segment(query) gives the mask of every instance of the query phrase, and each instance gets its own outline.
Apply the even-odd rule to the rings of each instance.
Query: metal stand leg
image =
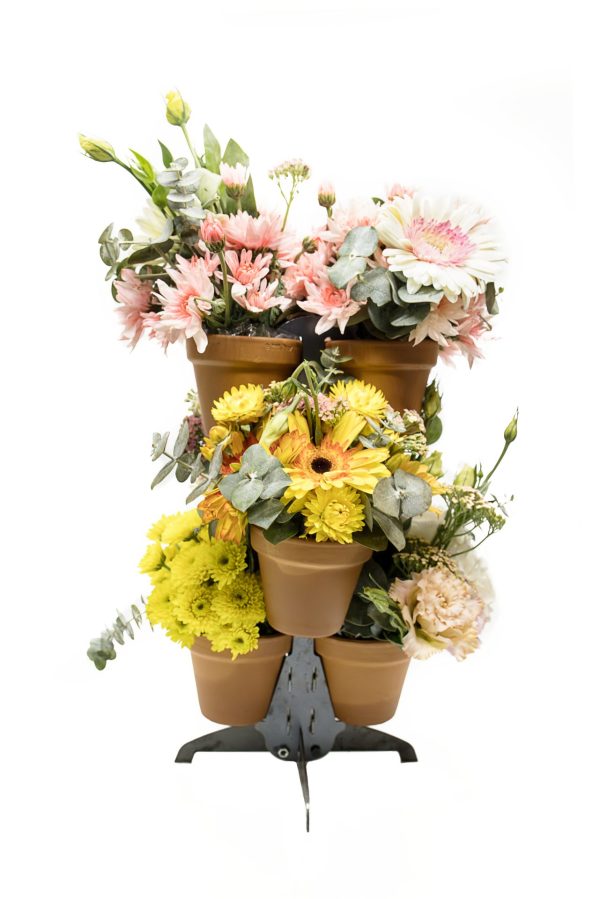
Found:
[[[325,756],[331,751],[397,751],[402,762],[418,761],[413,745],[396,737],[368,727],[348,725],[336,720],[321,660],[314,650],[314,640],[295,636],[291,652],[284,660],[267,716],[254,726],[230,727],[205,735],[182,746],[177,755],[176,762],[190,763],[197,752],[249,752],[268,751],[281,760],[296,762],[298,769],[305,807],[307,832],[310,824],[310,799],[307,763]]]

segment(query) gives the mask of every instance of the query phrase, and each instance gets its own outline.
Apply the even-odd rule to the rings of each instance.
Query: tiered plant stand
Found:
[[[197,752],[269,752],[280,760],[296,762],[300,778],[306,813],[306,831],[310,826],[310,801],[307,763],[322,758],[330,752],[367,751],[397,751],[402,762],[414,762],[418,759],[411,744],[394,736],[366,726],[353,726],[336,719],[321,660],[315,652],[313,639],[295,636],[290,652],[284,660],[267,716],[256,725],[228,727],[202,736],[183,745],[177,754],[176,762],[190,763]]]

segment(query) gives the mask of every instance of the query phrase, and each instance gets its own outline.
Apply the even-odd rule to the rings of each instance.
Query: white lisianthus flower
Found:
[[[412,518],[407,536],[411,539],[421,540],[428,543],[431,543],[439,527],[444,522],[445,513],[443,510],[431,509],[423,513]]]
[[[212,201],[216,196],[222,180],[221,175],[211,172],[204,168],[200,169],[201,174],[199,186],[197,192],[199,199],[203,206]]]
[[[173,219],[165,215],[158,206],[149,199],[141,215],[136,218],[136,222],[142,233],[138,239],[140,243],[161,243],[169,238],[173,229]]]
[[[497,281],[506,260],[487,218],[477,207],[459,200],[432,199],[417,195],[413,197],[404,195],[384,204],[381,208],[376,225],[377,232],[385,248],[383,254],[391,271],[398,271],[406,278],[408,294],[416,294],[421,287],[431,287],[442,292],[452,302],[462,299],[465,303],[484,292],[486,283]]]

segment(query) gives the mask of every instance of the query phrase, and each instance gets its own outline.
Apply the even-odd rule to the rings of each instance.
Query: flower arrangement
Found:
[[[291,319],[311,316],[316,333],[420,342],[428,338],[438,343],[445,359],[461,353],[471,362],[481,355],[481,343],[498,308],[497,301],[505,258],[488,217],[472,204],[456,200],[436,200],[399,185],[392,185],[385,198],[357,199],[339,206],[331,183],[321,184],[316,197],[327,221],[301,238],[288,227],[290,208],[301,185],[310,177],[309,167],[297,158],[280,164],[268,172],[284,200],[283,214],[257,207],[248,155],[231,139],[223,151],[214,133],[205,125],[203,150],[199,153],[187,129],[192,110],[177,91],[166,95],[166,120],[181,131],[190,157],[177,156],[160,140],[162,167],[157,167],[135,150],[130,163],[120,158],[110,143],[80,136],[80,144],[87,157],[102,163],[112,162],[134,177],[146,194],[146,209],[136,219],[138,230],[105,228],[99,239],[101,259],[106,263],[124,339],[133,348],[144,335],[165,347],[181,339],[193,339],[200,354],[206,349],[209,334],[269,336],[279,333]]]

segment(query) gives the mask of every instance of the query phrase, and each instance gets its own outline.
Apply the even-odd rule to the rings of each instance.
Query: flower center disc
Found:
[[[311,468],[318,474],[323,474],[329,472],[332,468],[332,463],[329,459],[322,457],[318,456],[312,460],[311,464]]]

